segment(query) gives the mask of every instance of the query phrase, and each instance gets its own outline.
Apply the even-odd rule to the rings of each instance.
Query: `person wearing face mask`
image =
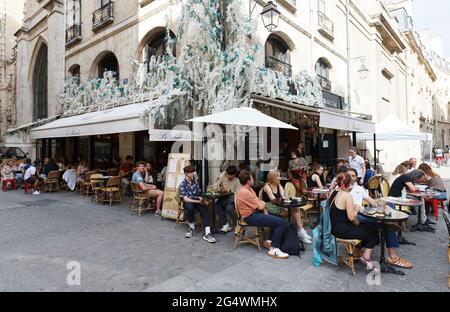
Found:
[[[400,247],[398,237],[395,231],[389,229],[385,229],[384,232],[387,250],[389,255],[386,261],[389,265],[397,266],[402,268],[409,269],[413,267],[411,262],[398,256],[397,249]],[[346,172],[351,176],[353,183],[351,193],[353,200],[354,205],[356,210],[359,211],[362,209],[363,200],[367,201],[370,205],[375,206],[377,205],[377,202],[369,196],[368,191],[359,185],[357,183],[357,173],[355,169],[351,168]],[[377,219],[368,217],[361,214],[358,214],[357,218],[361,224],[376,224]]]

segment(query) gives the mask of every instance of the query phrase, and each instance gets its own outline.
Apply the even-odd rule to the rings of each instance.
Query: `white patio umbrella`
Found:
[[[195,122],[220,124],[253,127],[279,128],[286,129],[298,130],[297,128],[291,125],[276,119],[261,112],[253,108],[247,107],[242,107],[236,108],[230,110],[199,117],[196,117],[187,121]]]
[[[241,107],[205,116],[195,117],[186,121],[201,123],[209,123],[216,124],[233,125],[239,127],[244,132],[248,132],[252,128],[258,127],[269,128],[276,128],[298,130],[296,127],[269,116],[251,107]],[[203,188],[205,183],[204,176],[204,157],[202,157],[202,172]]]

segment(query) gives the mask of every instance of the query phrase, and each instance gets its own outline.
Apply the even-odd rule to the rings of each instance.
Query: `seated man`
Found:
[[[222,226],[221,231],[225,233],[232,231],[232,228],[229,223],[226,215],[228,215],[233,223],[236,223],[237,218],[235,208],[234,201],[234,197],[237,191],[241,186],[238,179],[236,178],[236,174],[238,170],[236,166],[231,165],[222,173],[220,175],[214,187],[225,193],[231,192],[235,194],[228,196],[219,198],[214,207],[217,215],[219,219]]]
[[[289,255],[280,250],[281,242],[285,232],[287,224],[282,218],[268,214],[267,210],[265,208],[265,203],[261,200],[258,197],[252,188],[254,181],[250,173],[244,171],[239,174],[239,179],[242,186],[238,191],[236,195],[236,199],[240,216],[248,225],[252,226],[271,227],[270,240],[264,242],[264,246],[269,249],[268,256],[275,258],[286,259]]]
[[[35,161],[33,165],[30,165],[26,171],[25,170],[24,178],[25,182],[26,182],[32,186],[33,190],[33,195],[38,195],[40,194],[39,189],[40,180],[39,179],[39,174],[37,168],[40,164],[39,161]]]
[[[389,257],[386,259],[386,263],[403,268],[412,268],[413,266],[409,261],[398,256],[396,250],[400,246],[398,238],[396,232],[392,230],[385,230],[385,239]],[[375,207],[377,206],[377,202],[369,196],[367,190],[357,184],[357,173],[355,169],[349,168],[347,172],[351,177],[353,182],[353,186],[351,192],[355,208],[358,212],[362,207],[362,203],[364,199],[371,205]],[[374,224],[378,221],[374,218],[367,217],[359,213],[357,217],[361,223],[369,223]]]
[[[161,215],[161,210],[164,192],[158,189],[155,185],[151,184],[144,183],[144,180],[143,175],[145,175],[145,162],[141,161],[139,161],[136,166],[136,170],[132,177],[132,182],[136,183],[138,184],[140,189],[144,191],[150,198],[156,198],[156,214]]]
[[[201,192],[200,187],[198,183],[194,178],[195,168],[189,165],[184,168],[185,178],[181,183],[179,187],[179,195],[181,199],[184,203],[184,209],[186,212],[186,216],[188,221],[189,229],[185,236],[186,238],[190,238],[194,235],[195,229],[195,209],[199,210],[201,215],[205,233],[203,237],[204,240],[210,243],[215,243],[216,241],[211,233],[209,217],[207,208],[203,204],[203,199],[197,195]]]

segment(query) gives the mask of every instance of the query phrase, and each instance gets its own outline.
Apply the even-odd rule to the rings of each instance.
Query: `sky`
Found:
[[[450,0],[413,0],[414,29],[418,30],[429,29],[432,36],[441,36],[443,37],[445,53],[444,57],[450,57]]]

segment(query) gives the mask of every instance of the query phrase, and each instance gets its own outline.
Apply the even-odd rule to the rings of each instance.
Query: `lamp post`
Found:
[[[365,56],[361,56],[351,59],[354,60],[359,59],[361,63],[361,64],[357,72],[358,72],[359,76],[361,80],[366,80],[368,77],[369,70],[365,65],[366,58]]]
[[[279,18],[281,14],[276,5],[272,1],[268,1],[268,2],[263,8],[261,15],[263,22],[264,26],[267,30],[267,31],[271,32],[277,28],[278,26]],[[257,3],[257,0],[249,0],[249,17],[251,17]],[[251,3],[254,2],[254,4]]]

